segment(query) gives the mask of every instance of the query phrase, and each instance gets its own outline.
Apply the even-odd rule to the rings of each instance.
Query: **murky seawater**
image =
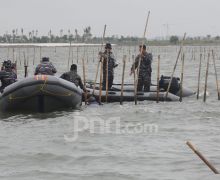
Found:
[[[201,98],[197,101],[195,96],[183,99],[183,102],[162,102],[158,103],[149,101],[139,102],[136,107],[133,102],[124,102],[123,107],[117,103],[106,104],[98,107],[83,107],[79,110],[53,112],[46,114],[9,114],[1,113],[0,130],[0,179],[9,180],[75,180],[84,179],[105,180],[164,179],[170,180],[195,179],[217,179],[212,173],[184,143],[190,139],[210,161],[220,170],[220,123],[219,119],[220,109],[217,97],[213,65],[211,60],[209,72],[208,89],[209,95],[205,104]],[[75,46],[69,54],[69,48],[52,48],[42,48],[41,56],[49,56],[58,70],[57,76],[67,70],[68,61],[76,63],[78,56],[79,73],[82,74],[82,63],[81,58],[84,56],[86,62],[87,79],[94,79],[97,62],[97,53],[100,49],[96,47],[84,48],[78,48],[78,55]],[[23,51],[29,61],[29,75],[33,74],[34,66],[39,62],[40,48],[33,49],[17,48],[13,49],[0,48],[0,60],[10,57],[18,61],[18,70],[19,78],[23,78],[24,73],[23,62]],[[185,68],[184,85],[196,91],[199,59],[199,52],[204,53],[204,47],[185,47]],[[161,74],[170,75],[177,55],[178,47],[151,47],[154,57],[152,82],[156,84],[157,55],[161,54]],[[126,75],[126,82],[133,82],[133,78],[128,75],[132,61],[132,55],[137,53],[137,49],[133,47],[115,47],[114,52],[120,65],[115,72],[115,83],[121,83],[122,65],[123,54],[127,54]],[[205,47],[206,51],[206,56],[203,60],[201,86],[201,92],[204,91],[204,80],[207,57],[207,51],[211,48],[218,52],[220,47]],[[180,76],[181,67],[179,62],[175,76]],[[218,53],[215,62],[220,65]]]

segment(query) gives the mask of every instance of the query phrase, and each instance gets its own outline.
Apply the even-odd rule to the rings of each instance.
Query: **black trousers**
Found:
[[[109,76],[108,77],[108,89],[112,89],[111,88],[113,84],[113,80],[115,78],[111,75]],[[103,75],[102,88],[104,90],[106,90],[106,75]]]
[[[151,76],[139,76],[138,80],[137,91],[143,91],[143,87],[144,88],[144,92],[149,92],[150,91],[151,81]]]

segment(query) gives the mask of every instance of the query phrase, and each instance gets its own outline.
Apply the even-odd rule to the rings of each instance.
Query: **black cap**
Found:
[[[146,50],[146,45],[143,45],[143,49]],[[142,45],[140,45],[139,48],[142,48]]]
[[[43,57],[42,60],[42,62],[49,62],[49,57]]]
[[[106,49],[112,49],[112,47],[110,43],[106,43],[105,48]]]
[[[72,64],[70,70],[73,70],[71,71],[76,70],[77,70],[77,65],[76,64]]]

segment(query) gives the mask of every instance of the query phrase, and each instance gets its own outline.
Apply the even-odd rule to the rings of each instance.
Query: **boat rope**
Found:
[[[34,91],[31,95],[25,96],[17,96],[19,97],[13,96],[11,93],[9,96],[9,100],[25,99],[28,98],[32,97],[36,94],[40,92],[44,92],[49,95],[62,97],[66,97],[70,96],[74,94],[74,92],[69,92],[61,94],[62,93],[56,93],[46,90],[45,88],[47,84],[48,76],[46,75],[37,75],[33,78],[36,80],[42,80],[44,81],[42,85],[40,85],[39,90]]]

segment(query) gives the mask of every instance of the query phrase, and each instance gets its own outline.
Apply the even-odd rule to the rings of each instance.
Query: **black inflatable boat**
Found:
[[[161,77],[159,85],[160,89],[159,96],[159,101],[179,101],[179,97],[181,92],[180,89],[180,85],[179,78],[174,77],[171,82],[170,90],[169,91],[167,96],[166,98],[166,93],[168,86],[169,82],[171,78],[166,76],[161,76]],[[140,101],[149,100],[153,101],[157,101],[157,86],[153,85],[150,88],[150,92],[138,92],[137,95],[137,100]],[[121,98],[121,84],[114,84],[112,88],[108,91],[108,102],[120,102]],[[123,97],[123,101],[134,101],[134,85],[132,84],[125,84],[124,87]],[[195,94],[195,92],[187,88],[183,87],[182,90],[182,97],[187,97]],[[98,101],[99,98],[99,87],[95,88],[94,95]],[[87,85],[87,89],[91,92],[93,92],[93,85],[90,81]],[[102,102],[106,100],[106,91],[102,90],[101,94]]]
[[[70,108],[77,108],[81,106],[82,100],[82,91],[72,83],[62,79],[54,76],[42,75],[39,75],[31,77],[25,78],[5,88],[3,92],[0,97],[0,111],[21,111],[42,112],[46,112],[63,109]]]

